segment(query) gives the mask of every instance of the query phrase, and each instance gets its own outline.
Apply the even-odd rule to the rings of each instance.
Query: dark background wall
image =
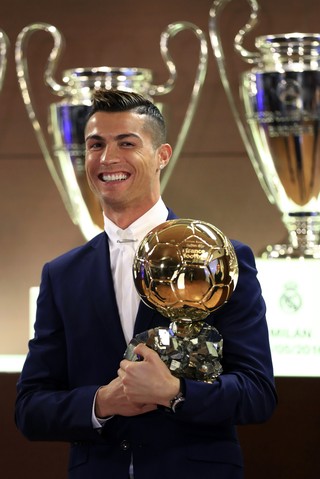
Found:
[[[1,0],[0,27],[8,34],[11,44],[6,75],[0,98],[0,325],[0,354],[26,354],[28,333],[28,296],[30,286],[38,285],[42,264],[85,240],[69,218],[46,166],[20,95],[15,68],[14,46],[18,33],[27,25],[37,22],[46,22],[55,26],[63,33],[66,43],[55,77],[60,83],[63,70],[80,67],[115,66],[134,66],[152,69],[155,83],[166,82],[167,72],[160,54],[159,41],[161,33],[169,23],[186,20],[197,24],[208,35],[208,17],[211,0],[124,0],[120,1],[98,0],[67,0],[43,1]],[[249,161],[221,85],[215,60],[209,43],[209,61],[207,77],[194,122],[177,166],[164,193],[164,199],[179,215],[203,219],[217,225],[229,236],[250,244],[256,255],[269,243],[282,241],[286,233],[277,208],[268,202]],[[300,478],[317,479],[320,475],[318,457],[319,405],[319,379],[277,379],[279,408],[270,422],[264,425],[241,427],[240,432],[246,459],[247,479],[282,478]],[[12,419],[17,374],[0,374],[0,473],[2,478],[66,478],[67,445],[29,443],[16,432]],[[247,39],[247,48],[253,49],[254,39],[258,35],[296,31],[315,32],[319,30],[320,3],[313,0],[299,1],[260,0],[261,10],[259,25]],[[177,67],[178,79],[173,91],[161,99],[168,107],[170,141],[174,144],[190,97],[200,46],[192,33],[185,31],[170,41],[171,54]],[[35,102],[40,121],[45,126],[49,104],[59,100],[43,84],[43,73],[52,44],[51,36],[37,32],[29,41],[28,55]],[[222,16],[223,26],[222,33],[233,87],[237,88],[239,71],[248,68],[233,52],[232,39],[248,18],[248,3],[244,0],[232,0]]]

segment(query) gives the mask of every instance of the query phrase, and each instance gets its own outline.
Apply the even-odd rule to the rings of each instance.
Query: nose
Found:
[[[113,163],[117,163],[119,160],[119,158],[117,154],[117,149],[115,145],[109,144],[104,148],[100,158],[100,163],[107,164]]]

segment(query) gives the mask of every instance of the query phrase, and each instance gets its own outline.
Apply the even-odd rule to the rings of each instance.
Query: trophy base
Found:
[[[149,347],[157,352],[162,360],[167,366],[173,375],[177,377],[181,377],[209,383],[213,383],[222,372],[222,368],[221,364],[223,340],[217,329],[203,322],[200,322],[202,327],[198,328],[199,332],[196,336],[184,337],[178,336],[174,331],[178,329],[176,323],[172,323],[169,328],[159,327],[146,331],[135,336],[129,344],[123,358],[133,361],[138,361],[142,359],[134,353],[134,348],[140,343],[144,343]]]
[[[283,221],[288,231],[288,235],[286,239],[286,243],[267,246],[265,250],[259,255],[264,259],[288,258],[297,259],[301,258],[310,259],[320,259],[320,214],[309,212],[291,212],[283,215]]]

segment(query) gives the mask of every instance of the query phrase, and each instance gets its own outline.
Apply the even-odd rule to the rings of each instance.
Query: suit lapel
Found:
[[[107,235],[104,232],[91,242],[92,252],[92,261],[90,266],[91,270],[88,275],[88,279],[90,283],[88,286],[88,291],[91,291],[94,309],[108,335],[113,336],[115,341],[124,343],[121,345],[125,350],[126,344],[122,329],[115,295],[110,263],[109,249]]]

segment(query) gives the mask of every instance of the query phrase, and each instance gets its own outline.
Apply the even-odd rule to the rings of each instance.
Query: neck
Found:
[[[125,229],[129,227],[133,223],[142,216],[154,206],[158,200],[152,203],[138,207],[136,206],[132,208],[128,207],[124,209],[118,210],[111,208],[105,207],[104,212],[105,216],[109,219],[121,229]]]

